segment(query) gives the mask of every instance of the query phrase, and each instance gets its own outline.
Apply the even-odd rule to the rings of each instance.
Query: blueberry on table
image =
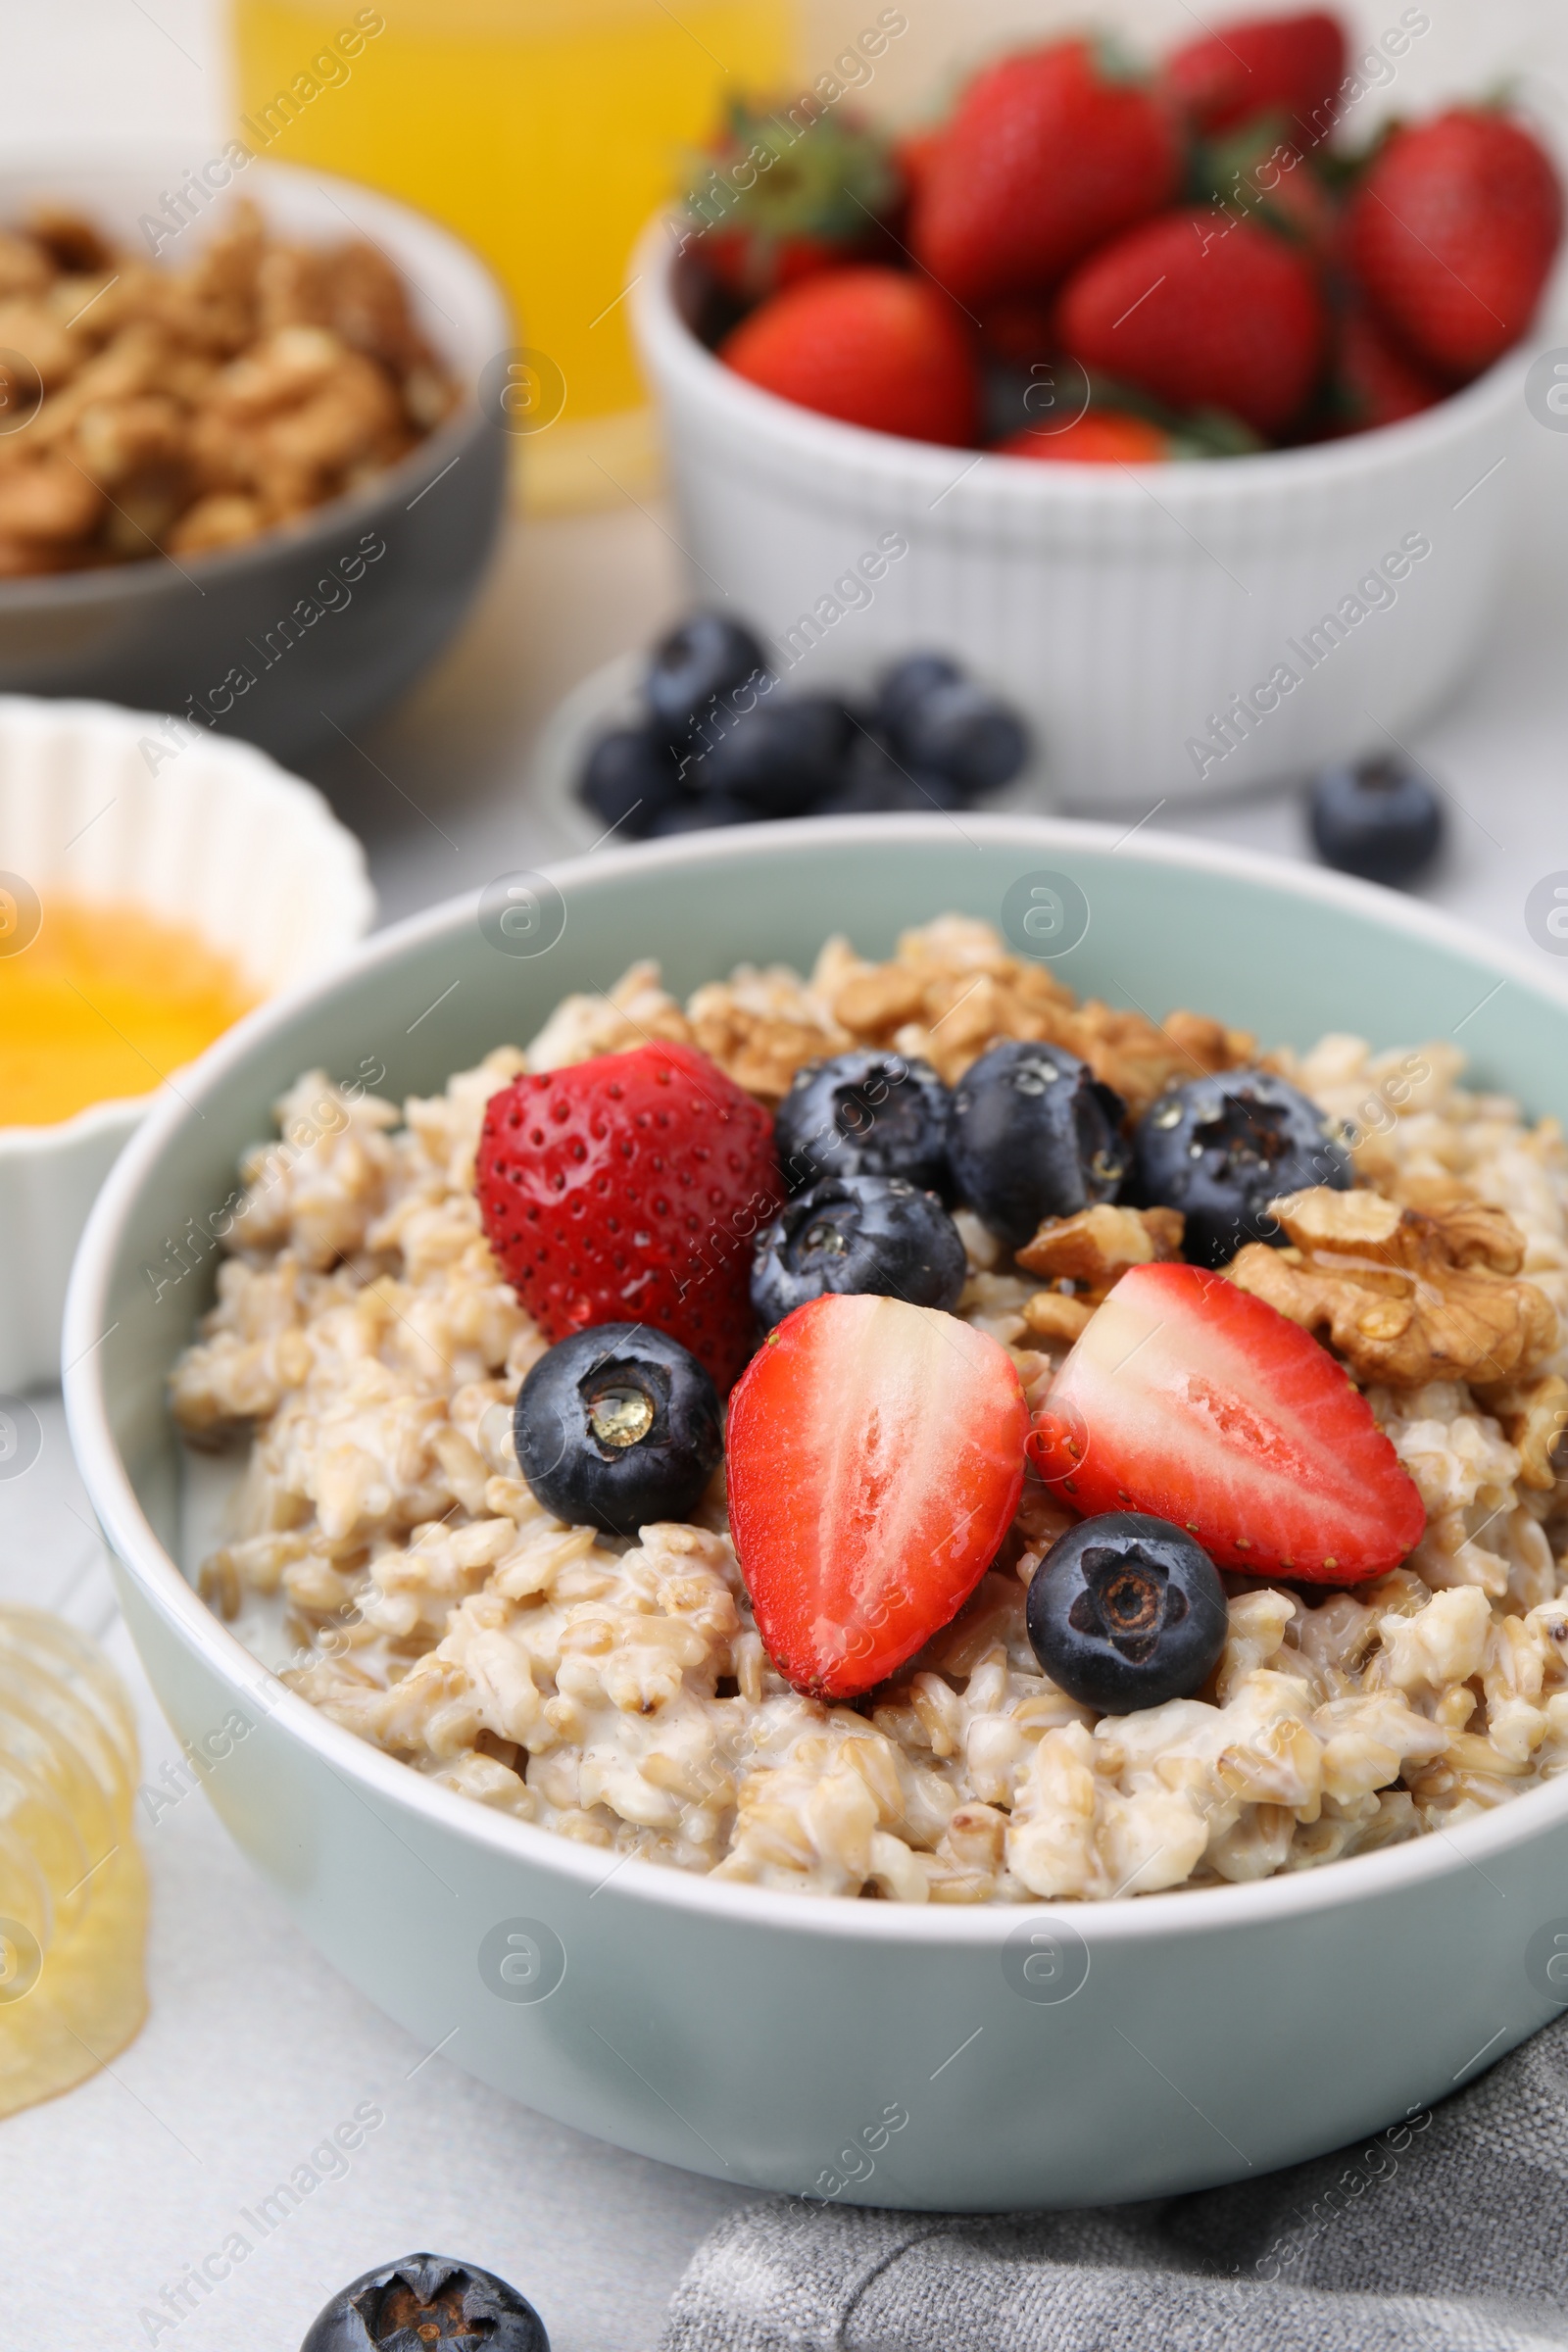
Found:
[[[1445,819],[1438,792],[1420,769],[1399,757],[1379,757],[1356,763],[1339,763],[1322,770],[1311,783],[1308,796],[1309,825],[1314,846],[1325,864],[1364,878],[1394,885],[1410,880],[1430,862],[1441,845]]]
[[[645,695],[654,721],[671,738],[684,733],[694,717],[717,697],[727,695],[757,673],[767,671],[767,662],[760,643],[748,629],[716,612],[697,612],[656,646],[645,681]]]
[[[641,832],[644,838],[667,838],[710,829],[758,821],[759,811],[727,794],[710,793],[697,798],[685,797],[662,808]]]
[[[801,696],[787,698],[777,693],[744,712],[725,715],[722,733],[686,765],[683,783],[700,794],[722,793],[747,805],[760,815],[781,817],[803,813],[835,788],[841,779],[851,722],[843,704],[829,698]]]
[[[645,834],[662,812],[676,804],[679,790],[674,762],[667,747],[646,728],[619,728],[601,735],[591,748],[578,784],[578,796],[611,828],[621,828],[634,838]]]
[[[790,1201],[775,1221],[758,1236],[751,1280],[752,1300],[760,1324],[769,1330],[797,1307],[827,1293],[896,1298],[913,1305],[950,1311],[956,1303],[966,1277],[966,1255],[958,1230],[935,1194],[894,1177],[850,1175],[826,1178]]]
[[[915,701],[891,731],[892,750],[913,768],[947,776],[970,795],[993,790],[1012,780],[1026,766],[1030,743],[1022,721],[1009,707],[978,685],[960,679],[932,687]]]
[[[548,2334],[535,2309],[506,2281],[476,2266],[419,2252],[362,2276],[335,2295],[315,2320],[299,2352],[428,2352],[431,2346],[449,2345],[457,2352],[550,2352]]]
[[[968,1068],[954,1091],[948,1128],[949,1161],[957,1199],[970,1208],[1013,1250],[1032,1239],[1044,1219],[1068,1216],[1114,1197],[1126,1171],[1128,1153],[1119,1132],[1125,1107],[1120,1097],[1098,1080],[1079,1057],[1055,1046],[1008,1041],[993,1047]]]
[[[1352,1162],[1334,1123],[1301,1092],[1275,1074],[1256,1070],[1233,1070],[1167,1090],[1147,1110],[1134,1130],[1131,1197],[1144,1206],[1165,1205],[1183,1211],[1183,1255],[1194,1264],[1214,1268],[1225,1265],[1247,1241],[1283,1246],[1286,1236],[1269,1209],[1271,1200],[1314,1186],[1349,1189]]]
[[[795,1193],[829,1175],[899,1176],[918,1188],[946,1194],[950,1184],[946,1149],[950,1095],[936,1071],[923,1060],[875,1050],[858,1049],[799,1069],[775,1115],[774,1143],[785,1183]]]
[[[1203,1685],[1223,1649],[1228,1628],[1227,1603],[1222,1582],[1208,1554],[1190,1534],[1164,1519],[1119,1511],[1082,1520],[1059,1537],[1035,1570],[1027,1594],[1025,1628],[1042,1670],[1071,1698],[1103,1714],[1122,1715],[1189,1696]]]
[[[963,674],[958,664],[949,657],[936,653],[918,653],[906,657],[884,673],[878,686],[877,712],[878,722],[891,732],[901,727],[913,707],[935,687],[960,682]]]
[[[535,1498],[564,1521],[629,1536],[646,1523],[688,1519],[720,1456],[721,1423],[717,1392],[710,1374],[682,1345],[654,1328],[626,1322],[594,1326],[556,1343],[531,1368],[518,1391],[513,1422],[519,1468]]]

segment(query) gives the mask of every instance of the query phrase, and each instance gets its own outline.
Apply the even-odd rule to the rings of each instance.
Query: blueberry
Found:
[[[1080,1058],[1054,1046],[1008,1041],[993,1047],[969,1067],[954,1092],[948,1129],[949,1160],[957,1196],[1013,1250],[1032,1239],[1044,1219],[1068,1216],[1114,1196],[1126,1170],[1127,1151],[1119,1133],[1125,1107],[1119,1096],[1098,1081]]]
[[[677,802],[678,788],[675,765],[667,747],[646,728],[622,728],[603,734],[592,746],[578,784],[578,795],[606,824],[639,837],[648,832],[657,818]]]
[[[896,1177],[851,1175],[828,1177],[790,1201],[777,1219],[758,1237],[751,1278],[752,1302],[760,1325],[770,1329],[795,1308],[824,1294],[868,1294],[901,1298],[912,1304],[949,1310],[956,1306],[966,1277],[966,1255],[958,1231],[936,1195]]]
[[[830,1175],[899,1176],[915,1187],[946,1194],[950,1188],[946,1139],[950,1092],[927,1062],[872,1050],[859,1049],[799,1069],[775,1115],[775,1145],[787,1186],[796,1193]]]
[[[696,798],[684,798],[661,810],[642,831],[645,838],[663,838],[725,826],[758,821],[758,810],[728,795],[714,793]]]
[[[694,755],[685,767],[683,782],[701,794],[723,793],[746,804],[761,816],[788,816],[803,813],[841,781],[851,721],[843,704],[830,698],[775,695],[743,712],[725,714],[721,731],[710,730],[710,746]]]
[[[1248,1240],[1282,1246],[1286,1238],[1267,1208],[1271,1200],[1315,1185],[1345,1191],[1351,1183],[1351,1161],[1333,1125],[1316,1105],[1286,1080],[1259,1070],[1234,1070],[1169,1089],[1151,1105],[1134,1129],[1131,1196],[1144,1206],[1166,1205],[1184,1212],[1183,1253],[1191,1263],[1212,1268],[1225,1265]]]
[[[758,672],[766,672],[767,662],[760,643],[747,628],[717,613],[699,611],[667,636],[655,649],[644,685],[652,719],[672,739],[685,732],[693,718],[716,698],[730,693]]]
[[[839,786],[815,807],[814,814],[858,814],[900,812],[927,813],[966,807],[970,795],[951,778],[905,764],[881,742],[861,731],[852,738]]]
[[[368,2346],[384,2352],[425,2352],[428,2345],[448,2344],[460,2352],[550,2352],[548,2334],[534,2308],[506,2281],[476,2266],[418,2252],[362,2276],[335,2295],[312,2324],[299,2352],[366,2352]]]
[[[892,749],[911,766],[949,776],[971,795],[999,788],[1017,775],[1029,760],[1029,739],[1021,720],[1009,707],[979,686],[962,679],[935,686],[916,700],[891,733]]]
[[[688,1519],[720,1456],[721,1427],[718,1396],[710,1376],[687,1349],[660,1331],[630,1322],[594,1326],[556,1343],[534,1365],[521,1384],[514,1409],[514,1442],[519,1467],[534,1496],[562,1520],[626,1536],[648,1523]]]
[[[919,653],[905,658],[883,674],[878,686],[877,716],[880,725],[891,732],[900,728],[914,706],[935,687],[959,682],[963,674],[958,664],[949,657],[936,653]]]
[[[1313,778],[1308,797],[1309,825],[1314,846],[1325,864],[1389,885],[1412,879],[1436,855],[1444,834],[1444,814],[1437,791],[1418,767],[1396,756],[1329,766]]]
[[[1203,1684],[1222,1651],[1227,1634],[1227,1601],[1221,1580],[1207,1552],[1184,1529],[1156,1517],[1118,1511],[1082,1520],[1058,1538],[1037,1567],[1029,1585],[1026,1606],[1027,1635],[1043,1670],[1069,1697],[1103,1714],[1121,1715],[1190,1695]]]

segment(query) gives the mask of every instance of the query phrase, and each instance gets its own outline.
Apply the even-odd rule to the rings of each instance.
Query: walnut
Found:
[[[1067,1218],[1047,1221],[1016,1257],[1021,1268],[1072,1286],[1070,1293],[1054,1287],[1034,1293],[1021,1309],[1026,1328],[1037,1340],[1076,1342],[1111,1287],[1130,1266],[1172,1258],[1179,1253],[1184,1222],[1181,1213],[1165,1206],[1143,1210],[1103,1202]]]
[[[1481,1202],[1462,1203],[1443,1215],[1407,1208],[1364,1189],[1343,1194],[1318,1186],[1271,1203],[1293,1246],[1279,1250],[1258,1243],[1246,1245],[1227,1271],[1235,1283],[1331,1343],[1359,1379],[1407,1388],[1454,1378],[1496,1383],[1528,1372],[1556,1345],[1556,1310],[1537,1285],[1517,1277],[1525,1242],[1504,1211]]]
[[[430,354],[412,318],[403,281],[378,249],[364,242],[345,245],[329,258],[330,321],[344,341],[401,376],[429,366]]]
[[[1096,1310],[1096,1304],[1085,1298],[1047,1289],[1034,1293],[1021,1309],[1025,1327],[1034,1338],[1074,1344],[1087,1327]]]
[[[1473,1384],[1478,1402],[1501,1423],[1506,1436],[1521,1455],[1520,1484],[1547,1492],[1557,1484],[1553,1450],[1568,1428],[1568,1381],[1555,1374],[1541,1374],[1531,1379]]]
[[[705,985],[692,996],[687,1007],[693,1041],[749,1093],[771,1104],[781,1100],[801,1067],[841,1052],[853,1041],[849,1032],[838,1024],[813,988],[782,966],[759,971],[743,965],[728,981]]]
[[[895,957],[879,965],[862,962],[841,949],[818,965],[817,984],[827,995],[834,1018],[857,1044],[885,1047],[930,1061],[947,1083],[954,1085],[989,1046],[1007,1039],[1055,1045],[1077,1054],[1138,1113],[1173,1079],[1208,1074],[1251,1059],[1254,1040],[1197,1014],[1176,1011],[1162,1027],[1142,1014],[1090,1000],[1081,1004],[1049,966],[1011,955],[991,926],[969,917],[946,916],[900,937]]]
[[[833,1008],[836,1019],[856,1037],[878,1037],[916,1017],[923,1010],[926,982],[920,971],[893,962],[853,976],[835,995]]]
[[[197,553],[241,544],[259,534],[268,524],[268,513],[259,500],[241,493],[213,492],[190,506],[168,535],[168,546],[172,553]]]
[[[177,269],[155,267],[131,251],[114,251],[88,222],[63,211],[36,213],[24,233],[0,231],[0,353],[21,354],[9,373],[0,363],[0,392],[16,404],[44,389],[38,412],[0,440],[0,577],[234,545],[284,519],[351,490],[395,462],[448,413],[458,392],[415,325],[402,281],[380,254],[359,243],[316,250],[270,238],[254,205],[240,199],[227,208],[220,232]]]
[[[103,504],[101,492],[81,469],[62,456],[41,453],[31,464],[18,466],[0,475],[0,536],[23,542],[71,542],[82,540],[100,517]]]
[[[30,294],[42,291],[48,286],[52,272],[51,260],[33,239],[11,231],[0,230],[0,299],[15,294]]]
[[[1178,1256],[1185,1222],[1181,1212],[1164,1206],[1144,1210],[1102,1202],[1069,1217],[1044,1222],[1033,1240],[1016,1253],[1018,1264],[1054,1281],[1068,1280],[1085,1291],[1102,1298],[1130,1266]]]
[[[693,1016],[693,1037],[700,1050],[709,1054],[744,1090],[772,1104],[782,1100],[799,1069],[835,1050],[822,1032],[792,1021],[756,1013],[731,1004],[718,1007],[710,1003]]]
[[[27,235],[61,270],[74,272],[107,271],[113,258],[112,249],[92,223],[66,207],[40,203],[32,208],[25,223]]]

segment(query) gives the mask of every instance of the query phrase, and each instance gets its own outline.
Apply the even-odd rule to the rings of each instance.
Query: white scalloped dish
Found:
[[[375,906],[359,843],[332,815],[319,795],[246,743],[171,733],[169,721],[101,705],[0,696],[0,869],[24,879],[48,910],[51,896],[124,906],[192,930],[233,962],[254,998],[264,1002],[323,973],[364,936]],[[100,1101],[52,1125],[0,1125],[0,1389],[14,1391],[59,1376],[59,1328],[71,1259],[92,1201],[118,1152],[157,1095]]]

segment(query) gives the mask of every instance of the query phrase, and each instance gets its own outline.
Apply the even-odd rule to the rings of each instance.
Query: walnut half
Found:
[[[1406,1208],[1365,1189],[1343,1193],[1317,1186],[1271,1203],[1293,1247],[1245,1246],[1227,1270],[1232,1281],[1329,1342],[1361,1381],[1415,1388],[1434,1380],[1509,1381],[1529,1371],[1552,1349],[1557,1336],[1556,1311],[1536,1283],[1516,1278],[1524,1256],[1524,1240],[1502,1210],[1473,1200],[1441,1214]]]

